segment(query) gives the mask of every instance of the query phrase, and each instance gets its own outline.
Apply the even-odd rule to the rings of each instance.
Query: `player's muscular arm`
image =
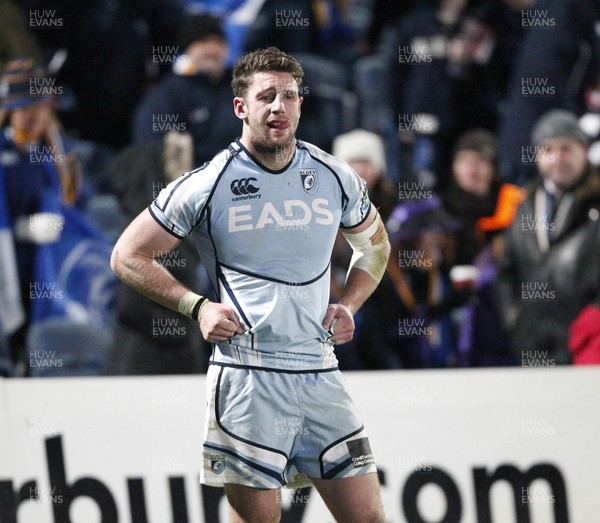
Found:
[[[351,341],[354,331],[354,325],[353,316],[376,288],[384,274],[390,252],[390,246],[385,229],[376,209],[372,205],[369,217],[360,226],[343,233],[345,237],[352,247],[354,252],[349,269],[343,294],[338,303],[329,305],[323,324],[324,328],[333,330],[333,343],[340,344]],[[335,325],[331,326],[335,319]]]
[[[180,282],[162,265],[155,261],[155,257],[161,256],[177,247],[180,241],[161,227],[150,214],[148,210],[144,210],[125,230],[114,247],[111,259],[111,268],[119,278],[146,297],[178,312],[180,301],[191,290]],[[242,329],[238,321],[235,311],[225,304],[209,302],[204,306],[199,320],[202,333],[206,341],[223,341],[229,338],[236,332],[241,333]]]

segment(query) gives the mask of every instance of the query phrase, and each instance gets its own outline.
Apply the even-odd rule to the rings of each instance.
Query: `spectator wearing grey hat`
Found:
[[[505,321],[511,332],[515,349],[523,364],[529,366],[551,366],[571,363],[571,357],[567,345],[570,326],[585,306],[598,301],[600,294],[600,174],[588,159],[588,137],[580,129],[575,114],[560,110],[553,110],[540,117],[532,130],[533,154],[538,176],[529,186],[526,198],[518,209],[516,219],[507,233],[505,251],[500,268],[500,291]]]

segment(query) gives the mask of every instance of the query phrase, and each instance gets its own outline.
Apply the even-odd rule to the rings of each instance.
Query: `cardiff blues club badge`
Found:
[[[300,171],[301,179],[305,192],[310,195],[314,195],[317,191],[319,186],[318,181],[316,170],[315,168],[301,168]]]

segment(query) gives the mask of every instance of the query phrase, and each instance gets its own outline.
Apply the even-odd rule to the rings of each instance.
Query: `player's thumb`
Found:
[[[243,329],[242,326],[239,321],[238,318],[237,314],[233,308],[229,307],[230,308],[225,309],[225,316],[236,325],[236,332],[239,334],[243,333]]]
[[[322,324],[323,328],[327,330],[331,327],[331,323],[335,317],[336,313],[336,309],[330,305],[329,305],[325,316],[322,322]]]

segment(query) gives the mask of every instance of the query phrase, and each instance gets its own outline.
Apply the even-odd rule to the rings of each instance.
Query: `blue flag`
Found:
[[[112,246],[85,214],[76,208],[65,206],[55,191],[48,191],[43,194],[40,212],[55,216],[61,214],[64,220],[53,222],[55,227],[61,227],[59,241],[38,246],[34,270],[34,280],[30,286],[30,299],[32,300],[31,321],[35,322],[54,317],[66,317],[75,321],[109,327],[113,320],[118,281],[109,266]]]

